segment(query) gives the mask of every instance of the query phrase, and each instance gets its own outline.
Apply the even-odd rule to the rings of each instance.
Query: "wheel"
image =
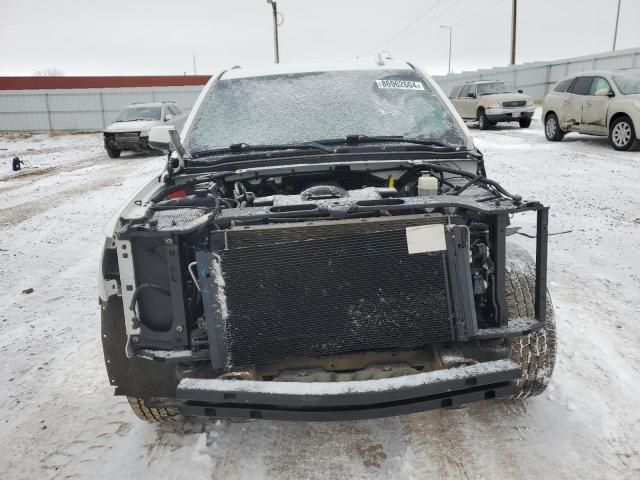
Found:
[[[635,150],[640,146],[640,142],[638,141],[633,123],[629,117],[625,116],[622,116],[617,118],[611,123],[609,131],[609,140],[612,146],[615,150],[624,151]]]
[[[109,147],[105,147],[106,150],[109,157],[112,158],[119,158],[121,153],[121,150],[119,149]]]
[[[176,406],[175,393],[178,382],[177,371],[177,365],[163,362],[154,362],[137,357],[127,358],[125,354],[126,334],[124,318],[124,307],[121,297],[113,295],[105,302],[101,300],[101,330],[105,364],[110,384],[126,395],[133,412],[142,420],[153,422],[182,420],[183,417]]]
[[[158,405],[153,407],[145,405],[145,401],[139,398],[131,396],[127,396],[128,401],[135,415],[142,420],[148,422],[173,422],[181,420],[180,412],[175,407]]]
[[[556,342],[554,312],[549,294],[547,291],[547,304],[545,324],[543,328],[524,336],[509,338],[508,343],[511,350],[511,358],[520,364],[522,373],[518,383],[519,390],[511,398],[526,398],[539,395],[545,390],[551,377],[555,365],[556,351]],[[507,251],[505,285],[509,317],[510,321],[519,318],[534,316],[535,292],[535,276],[534,262],[528,252],[514,244],[507,243]]]
[[[560,128],[557,116],[553,112],[547,115],[545,122],[545,132],[546,138],[550,141],[561,141],[565,134]]]
[[[477,117],[478,125],[481,130],[485,130],[489,128],[490,124],[490,122],[484,110],[479,110],[477,114]]]
[[[531,124],[531,118],[527,117],[523,118],[522,117],[519,121],[519,124],[521,128],[529,128]]]

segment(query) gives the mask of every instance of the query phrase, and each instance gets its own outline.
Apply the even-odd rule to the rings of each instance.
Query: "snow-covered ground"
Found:
[[[529,131],[513,127],[473,132],[485,155],[488,171],[511,191],[538,198],[552,207],[551,232],[572,232],[550,237],[550,288],[557,314],[559,346],[557,367],[550,388],[540,397],[524,402],[495,401],[397,418],[341,423],[237,423],[213,422],[170,428],[141,423],[133,416],[126,401],[113,395],[103,366],[95,279],[103,225],[116,208],[162,166],[162,158],[124,155],[115,161],[105,156],[99,135],[49,137],[42,135],[20,140],[0,139],[0,156],[6,160],[0,178],[0,396],[0,471],[2,479],[96,478],[103,479],[341,478],[410,479],[441,478],[640,478],[640,254],[640,153],[617,153],[602,139],[570,135],[561,143],[548,143],[537,120]],[[38,167],[13,175],[7,162],[16,154]],[[515,219],[525,233],[532,232],[533,218]],[[522,246],[533,248],[533,239],[514,237]]]

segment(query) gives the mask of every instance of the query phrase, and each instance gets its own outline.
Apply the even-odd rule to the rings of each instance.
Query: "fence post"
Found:
[[[50,131],[54,129],[52,127],[51,114],[49,102],[49,93],[45,93],[45,102],[47,114],[48,126],[48,130]]]
[[[547,63],[546,67],[545,80],[543,92],[543,97],[547,94],[548,88],[550,81],[550,76],[551,64]]]
[[[101,90],[99,94],[100,104],[101,115],[102,121],[102,126],[104,130],[106,127],[105,113],[103,96],[103,92]]]

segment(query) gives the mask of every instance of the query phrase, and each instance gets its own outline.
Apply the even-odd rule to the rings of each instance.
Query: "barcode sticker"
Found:
[[[444,229],[444,225],[440,224],[434,225],[426,225],[406,228],[406,233],[408,252],[410,254],[433,252],[446,250],[446,246]]]
[[[420,82],[415,81],[393,80],[376,80],[377,87],[380,89],[390,89],[413,90],[424,90],[424,85]]]

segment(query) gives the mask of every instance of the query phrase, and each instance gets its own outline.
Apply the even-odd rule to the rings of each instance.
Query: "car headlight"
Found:
[[[487,105],[487,108],[501,108],[502,106],[501,102],[495,102]]]
[[[148,129],[143,129],[140,133],[140,137],[147,137],[149,136],[150,128],[146,128]]]
[[[534,104],[533,100],[530,99],[526,101],[526,106],[533,106]]]

